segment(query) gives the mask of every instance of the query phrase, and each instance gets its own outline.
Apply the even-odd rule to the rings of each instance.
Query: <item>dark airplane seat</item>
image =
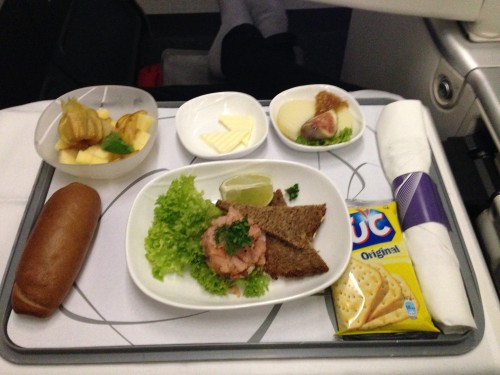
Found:
[[[44,83],[41,94],[41,99],[52,99],[76,88],[94,85],[111,84],[134,86],[136,82],[141,44],[142,39],[148,35],[147,24],[142,9],[132,0],[73,0],[58,39],[57,45],[52,55],[49,70]]]
[[[0,108],[4,108],[38,100],[40,92],[50,59],[51,52],[55,48],[60,31],[69,7],[69,0],[5,0],[1,6],[0,13],[0,46],[1,50],[0,57],[0,80],[2,89],[0,93]]]

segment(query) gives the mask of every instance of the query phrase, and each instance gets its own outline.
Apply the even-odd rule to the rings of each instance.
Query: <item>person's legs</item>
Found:
[[[221,47],[223,39],[230,30],[239,25],[244,24],[252,24],[252,18],[246,6],[245,0],[219,0],[219,4],[221,17],[221,25],[219,30],[210,49],[208,59],[209,69],[211,73],[218,77],[222,77],[221,68]]]
[[[274,35],[288,32],[288,19],[285,8],[281,0],[245,0],[248,9],[252,18],[254,26],[256,26],[264,38],[267,38]]]
[[[231,81],[241,85],[257,87],[269,92],[268,88],[272,88],[276,91],[299,85],[314,83],[327,83],[327,78],[296,64],[293,51],[295,39],[293,35],[287,33],[277,34],[265,39],[254,25],[242,24],[229,31],[222,41],[221,66],[223,74]]]
[[[256,8],[252,12],[250,7],[250,2],[263,6],[267,3],[275,3],[275,1],[253,0],[219,0],[221,7],[221,13],[222,25],[210,53],[211,71],[217,72],[244,90],[263,93],[275,93],[294,86],[315,83],[328,83],[329,78],[316,73],[296,64],[294,52],[295,36],[285,31],[282,25],[273,29],[264,25],[272,25],[271,18],[262,16],[267,12],[262,11],[260,26],[265,28],[270,35],[264,37],[262,32],[253,22],[257,23]],[[236,5],[239,10],[242,2],[248,2],[248,11],[240,13],[233,9]],[[251,12],[253,13],[252,21],[248,21]]]

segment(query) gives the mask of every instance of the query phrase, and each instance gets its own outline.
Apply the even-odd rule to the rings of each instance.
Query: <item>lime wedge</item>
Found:
[[[273,188],[271,180],[268,176],[256,174],[244,174],[231,177],[223,181],[219,188],[222,199],[228,202],[249,205],[259,207],[267,206],[273,198]]]

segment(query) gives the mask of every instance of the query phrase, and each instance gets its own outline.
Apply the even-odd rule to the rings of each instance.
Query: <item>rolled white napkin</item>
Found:
[[[387,105],[382,112],[377,123],[377,142],[382,165],[387,178],[392,184],[405,239],[422,291],[426,305],[435,322],[444,333],[461,333],[476,326],[470,308],[457,257],[452,245],[447,226],[447,219],[435,187],[428,174],[431,166],[431,153],[425,129],[424,108],[419,100],[402,100]]]

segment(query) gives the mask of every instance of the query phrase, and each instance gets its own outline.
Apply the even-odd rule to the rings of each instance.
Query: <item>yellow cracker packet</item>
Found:
[[[350,262],[345,272],[332,286],[332,295],[338,327],[337,335],[383,334],[409,332],[438,332],[425,305],[416,274],[406,247],[398,219],[396,201],[380,205],[368,205],[361,207],[353,207],[349,208],[353,233],[353,248]]]

